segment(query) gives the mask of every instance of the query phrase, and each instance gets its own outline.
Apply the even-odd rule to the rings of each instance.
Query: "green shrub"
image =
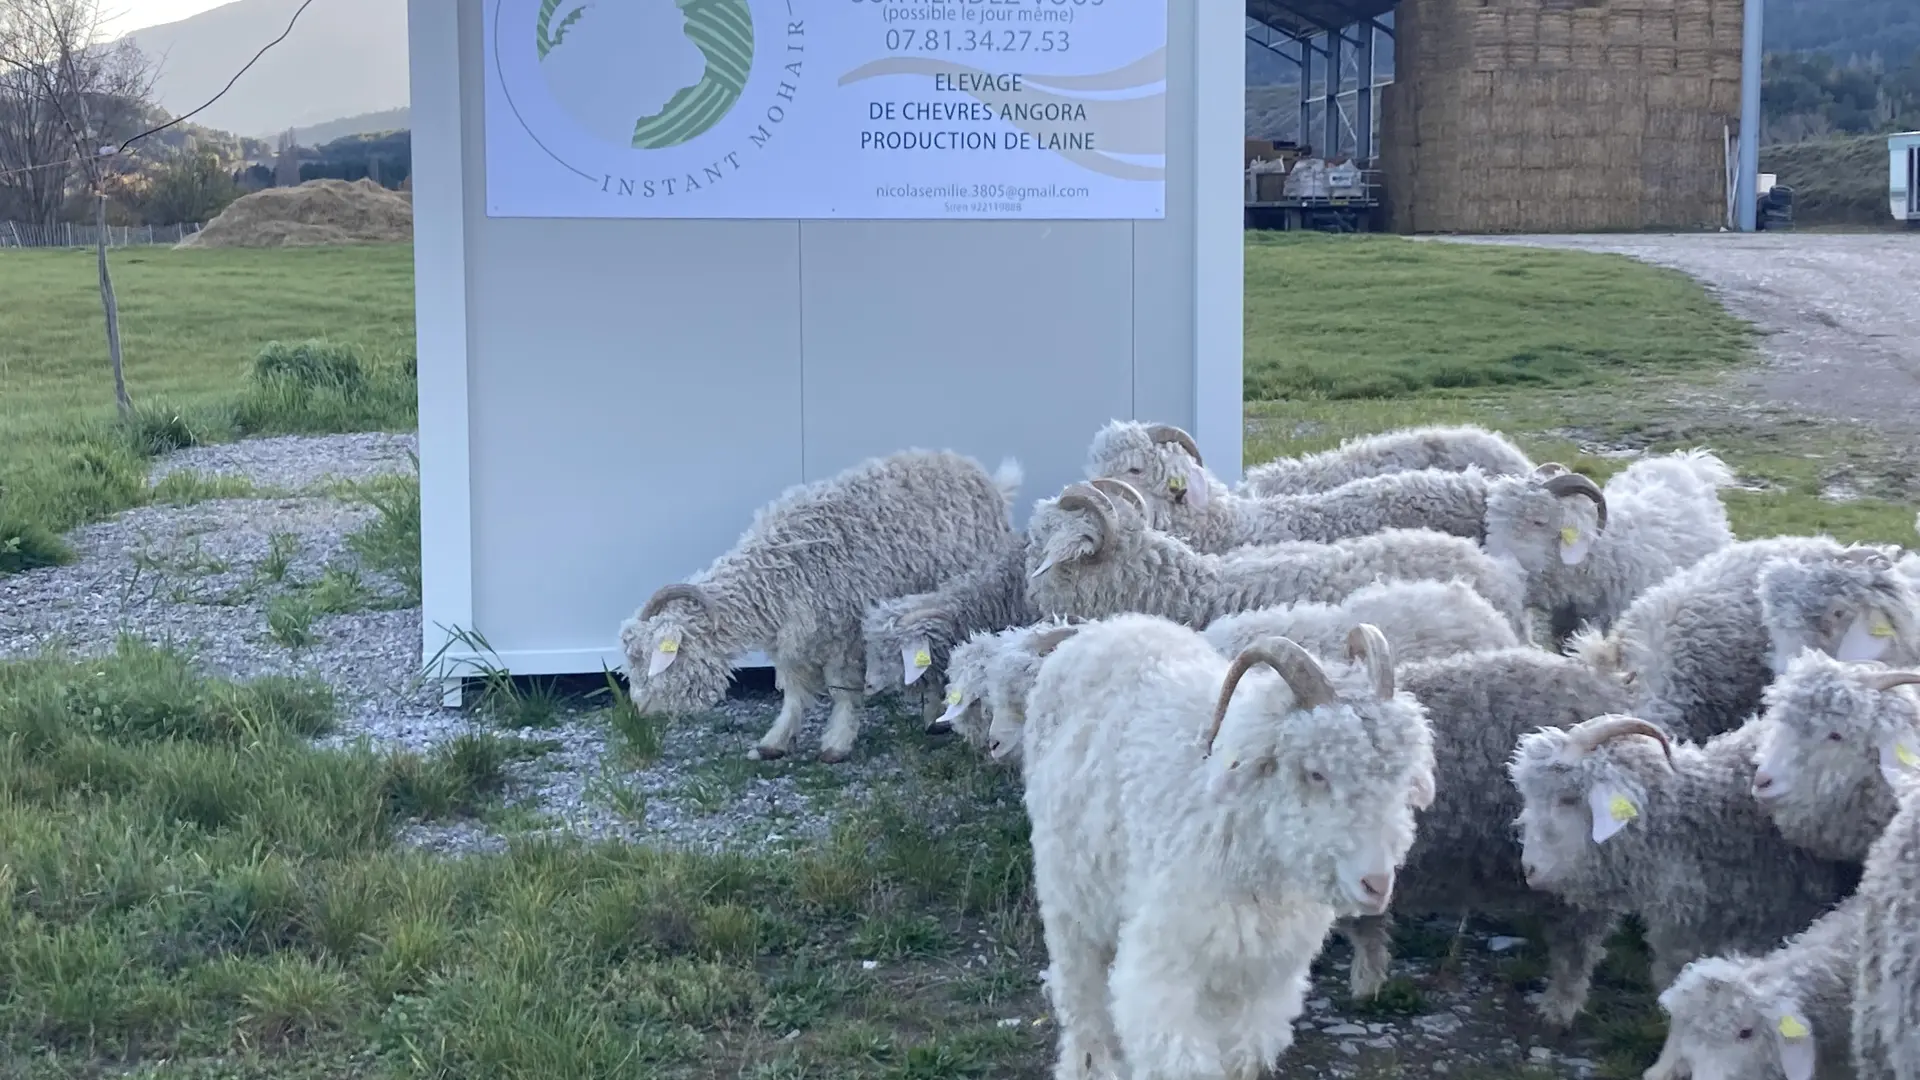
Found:
[[[71,557],[71,552],[61,540],[49,530],[31,521],[16,521],[0,515],[0,574],[16,573],[41,567],[62,564]]]
[[[253,376],[257,382],[285,381],[308,390],[324,388],[351,390],[360,388],[366,382],[366,373],[357,350],[350,345],[317,339],[291,343],[272,341],[263,347],[254,361]]]

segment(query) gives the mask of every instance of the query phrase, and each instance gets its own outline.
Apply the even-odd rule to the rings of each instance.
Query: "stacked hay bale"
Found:
[[[279,247],[408,242],[412,237],[411,191],[393,191],[365,178],[350,182],[333,179],[318,179],[294,186],[263,189],[236,200],[198,232],[181,241],[180,247]]]
[[[1725,216],[1725,132],[1738,118],[1743,0],[1405,0],[1396,13],[1396,77],[1382,97],[1382,143],[1392,227],[1401,232],[1512,232],[1716,226]]]

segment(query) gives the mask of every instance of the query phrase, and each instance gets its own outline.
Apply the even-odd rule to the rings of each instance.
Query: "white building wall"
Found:
[[[618,664],[617,627],[658,586],[690,574],[733,543],[758,507],[793,483],[825,477],[866,457],[910,446],[959,449],[991,467],[1010,454],[1027,470],[1016,523],[1023,525],[1032,502],[1079,478],[1089,436],[1113,416],[1161,420],[1188,427],[1224,480],[1240,471],[1242,21],[1237,5],[1173,0],[1168,44],[1169,140],[1166,219],[1134,221],[758,221],[487,218],[485,208],[480,0],[409,0],[412,55],[426,654],[444,647],[447,628],[478,629],[507,668],[521,674],[595,671]]]

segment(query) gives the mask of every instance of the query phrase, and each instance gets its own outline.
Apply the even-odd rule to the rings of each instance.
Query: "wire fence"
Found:
[[[99,234],[97,226],[71,223],[37,224],[0,221],[0,248],[92,248],[98,246]],[[108,247],[120,247],[178,243],[186,237],[201,231],[205,223],[183,223],[169,226],[106,226],[106,239]]]

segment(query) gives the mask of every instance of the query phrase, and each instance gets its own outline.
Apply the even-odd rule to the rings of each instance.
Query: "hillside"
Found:
[[[264,55],[227,95],[194,119],[207,126],[247,135],[270,136],[291,126],[315,125],[406,105],[409,100],[407,14],[402,0],[328,0],[311,5],[291,35]],[[181,21],[140,30],[128,35],[158,64],[157,103],[177,116],[208,101],[265,45],[284,30],[300,0],[240,0]]]
[[[1880,56],[1890,67],[1900,65],[1920,51],[1920,4],[1913,0],[1766,0],[1764,34],[1768,51],[1824,51],[1843,61],[1850,57]]]
[[[295,127],[294,139],[298,146],[319,147],[344,138],[406,130],[410,127],[410,108],[404,107],[353,116],[308,127]]]
[[[1761,147],[1760,170],[1776,174],[1778,182],[1793,188],[1795,223],[1803,225],[1849,225],[1894,226],[1888,206],[1887,143],[1884,135],[1814,140],[1789,145]]]

